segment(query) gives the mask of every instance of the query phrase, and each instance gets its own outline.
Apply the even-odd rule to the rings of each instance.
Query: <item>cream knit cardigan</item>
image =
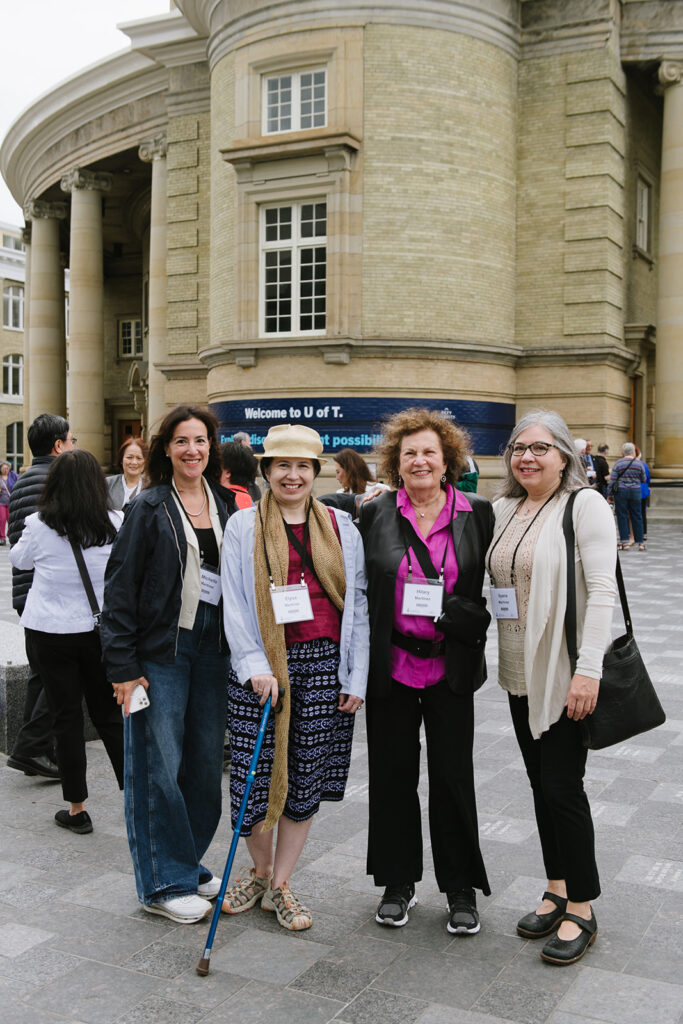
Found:
[[[565,492],[551,508],[539,535],[534,554],[524,647],[526,688],[529,704],[529,727],[535,740],[561,717],[572,677],[564,631],[567,577],[566,570],[566,544],[562,528],[562,520],[569,495]],[[578,657],[576,672],[594,678],[601,678],[603,655],[610,643],[612,616],[617,589],[615,576],[616,556],[616,532],[611,508],[598,492],[584,488],[576,497],[573,512],[575,538],[577,633]],[[494,542],[519,503],[520,498],[501,498],[493,504],[496,520]]]

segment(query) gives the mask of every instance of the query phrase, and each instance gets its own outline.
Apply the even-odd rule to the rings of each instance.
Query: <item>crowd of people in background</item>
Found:
[[[18,475],[7,462],[0,464],[0,545],[10,540],[14,607],[21,616],[30,671],[24,721],[7,764],[27,774],[60,780],[67,807],[56,812],[55,824],[78,834],[90,833],[82,700],[86,704],[124,794],[125,819],[139,902],[144,910],[186,925],[204,919],[222,885],[204,858],[220,822],[226,726],[231,748],[230,805],[235,828],[262,709],[269,698],[273,707],[241,832],[251,859],[226,891],[221,910],[236,915],[260,906],[289,931],[311,928],[314,916],[293,890],[293,877],[321,802],[343,800],[350,765],[355,716],[365,704],[369,766],[368,873],[381,891],[375,917],[380,927],[405,927],[423,876],[422,814],[419,791],[421,728],[426,736],[430,840],[436,882],[446,905],[445,928],[454,935],[476,935],[481,925],[476,892],[491,893],[478,835],[473,757],[475,691],[486,681],[485,643],[492,614],[498,625],[499,671],[533,796],[547,886],[535,909],[518,920],[517,933],[527,939],[545,939],[540,957],[555,966],[576,963],[598,936],[593,902],[601,894],[590,808],[583,785],[586,757],[578,726],[597,706],[602,656],[609,643],[617,547],[645,549],[650,469],[630,442],[610,468],[608,445],[572,437],[560,415],[540,409],[518,421],[503,452],[503,479],[494,504],[477,492],[480,473],[467,434],[441,413],[414,407],[387,418],[373,466],[350,448],[333,456],[338,491],[316,498],[313,493],[324,459],[321,436],[307,425],[272,426],[257,457],[245,432],[219,445],[218,422],[204,406],[181,405],[168,412],[149,445],[139,437],[127,436],[106,479],[93,454],[78,450],[67,420],[44,413],[27,431],[33,463]],[[562,520],[570,500],[575,534],[579,659],[572,670],[563,631],[566,572]],[[491,580],[491,612],[482,593],[486,574]]]

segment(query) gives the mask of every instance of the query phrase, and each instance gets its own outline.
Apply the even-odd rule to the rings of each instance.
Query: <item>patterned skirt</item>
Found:
[[[349,770],[355,716],[337,709],[341,687],[338,679],[339,645],[325,637],[294,644],[288,649],[287,658],[291,692],[291,707],[288,752],[288,792],[283,814],[293,821],[305,821],[318,812],[320,801],[339,801],[343,798]],[[262,713],[257,696],[244,690],[231,670],[228,682],[228,725],[232,754],[230,781],[232,827],[235,827]],[[254,825],[265,819],[274,753],[274,716],[270,715],[240,835],[249,836]]]

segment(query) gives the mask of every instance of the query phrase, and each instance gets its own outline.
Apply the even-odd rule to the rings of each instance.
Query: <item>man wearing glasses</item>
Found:
[[[41,414],[33,422],[28,430],[27,436],[33,459],[31,466],[18,478],[10,496],[8,536],[11,547],[18,542],[23,531],[26,518],[37,510],[45,479],[54,459],[64,452],[73,450],[77,440],[71,433],[68,421],[59,415]],[[59,780],[59,772],[54,756],[53,722],[27,634],[25,634],[26,652],[30,671],[24,710],[24,722],[16,738],[12,752],[6,764],[30,776],[36,775]],[[21,617],[33,577],[33,570],[19,570],[12,568],[12,605]]]

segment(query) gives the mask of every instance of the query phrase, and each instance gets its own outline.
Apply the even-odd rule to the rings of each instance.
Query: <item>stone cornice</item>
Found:
[[[521,42],[521,58],[525,59],[542,57],[582,50],[601,49],[607,46],[614,34],[618,32],[618,26],[610,0],[574,0],[570,3],[563,3],[556,0],[535,0],[535,3],[521,4],[522,27]]]
[[[647,62],[671,59],[683,59],[683,6],[679,0],[637,0],[622,4],[621,45],[621,58],[624,63]]]
[[[360,148],[361,142],[349,132],[323,131],[292,132],[285,138],[279,135],[256,139],[236,140],[233,146],[220,150],[223,159],[235,168],[240,182],[250,179],[252,168],[260,163],[311,156],[326,156],[329,172],[349,169],[351,159]]]
[[[0,149],[0,169],[16,201],[22,204],[27,194],[39,195],[45,188],[54,183],[76,162],[85,164],[135,144],[162,126],[154,123],[131,124],[127,133],[112,129],[112,135],[100,134],[95,142],[84,143],[85,158],[81,159],[81,153],[72,151],[66,160],[52,168],[44,166],[44,154],[68,135],[94,119],[101,118],[116,108],[163,93],[168,87],[168,71],[156,65],[145,56],[134,52],[124,52],[97,64],[60,84],[29,107],[11,126]]]
[[[183,363],[155,364],[156,368],[162,372],[168,380],[206,379],[207,367],[197,362],[185,362]]]
[[[519,363],[519,367],[541,366],[564,366],[578,364],[607,364],[626,372],[633,371],[639,361],[639,356],[626,346],[616,343],[603,346],[578,343],[573,345],[569,344],[530,347],[525,349]]]
[[[514,57],[519,53],[518,0],[489,0],[484,4],[479,0],[338,0],[337,4],[329,0],[283,0],[276,4],[269,0],[255,0],[237,5],[221,0],[176,0],[187,20],[199,34],[209,36],[208,56],[211,67],[228,53],[247,42],[318,28],[360,26],[370,23],[400,25],[452,32],[476,38],[498,47]]]
[[[130,38],[133,49],[165,67],[179,66],[206,61],[207,57],[207,40],[205,35],[199,33],[180,13],[176,12],[120,24],[117,27]]]

